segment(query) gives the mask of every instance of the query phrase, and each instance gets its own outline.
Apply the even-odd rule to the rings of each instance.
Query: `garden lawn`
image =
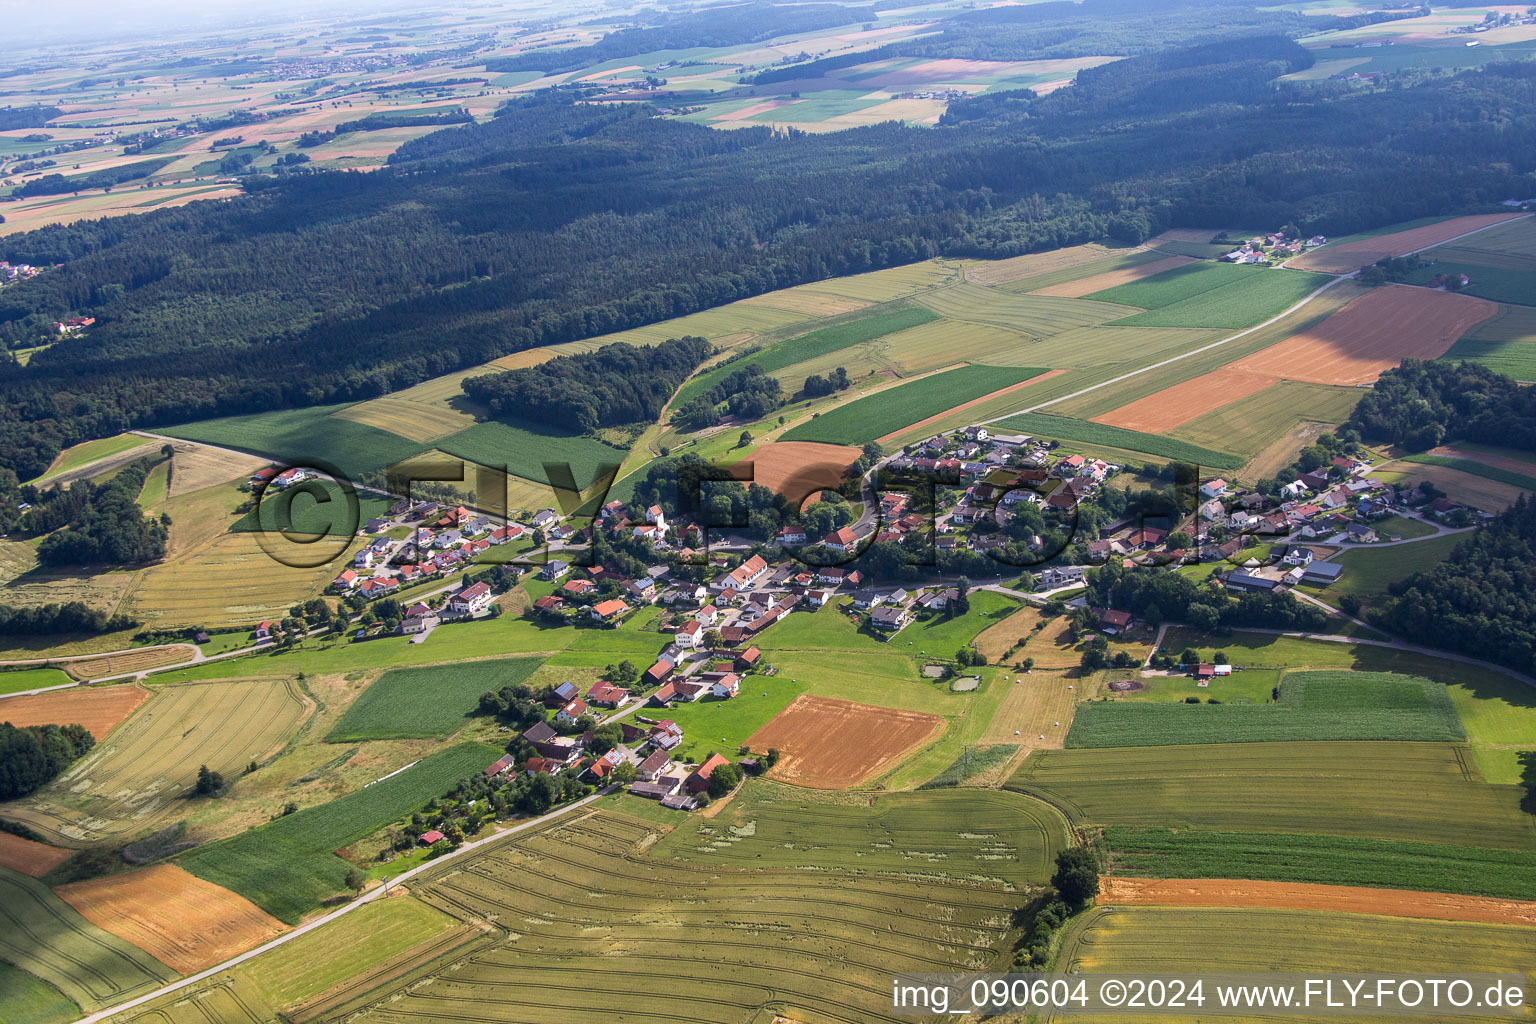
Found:
[[[496,691],[525,680],[541,662],[535,658],[509,658],[387,671],[361,694],[326,737],[327,743],[385,739],[426,738],[445,739],[465,726],[478,705],[479,696],[488,691]]]

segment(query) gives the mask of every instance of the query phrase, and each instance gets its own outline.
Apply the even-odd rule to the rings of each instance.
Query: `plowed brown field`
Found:
[[[286,927],[244,898],[174,866],[160,865],[136,871],[57,887],[56,893],[94,924],[143,949],[183,975],[199,971],[281,934]]]
[[[1208,879],[1178,879],[1156,880],[1120,877],[1102,878],[1099,903],[1136,903],[1172,906],[1247,907],[1254,908],[1320,910],[1442,920],[1536,925],[1536,903],[1485,897],[1419,891],[1250,880]]]
[[[1033,294],[1066,297],[1081,297],[1091,293],[1131,282],[1188,264],[1196,262],[1193,258],[1175,255],[1153,262],[1103,273],[1038,289]]]
[[[1222,368],[1174,385],[1092,419],[1097,422],[1152,434],[1162,433],[1209,412],[1258,392],[1281,380],[1278,376],[1227,367]]]
[[[34,877],[40,877],[70,857],[75,851],[51,846],[5,832],[0,832],[0,866]]]
[[[1406,357],[1433,359],[1443,355],[1450,345],[1471,327],[1497,313],[1497,304],[1470,296],[1405,285],[1389,285],[1366,293],[1310,329],[1230,364],[1228,368],[1280,376],[1288,379],[1338,385],[1372,384],[1383,370],[1396,366]]]
[[[1403,255],[1446,242],[1461,235],[1525,215],[1517,213],[1464,216],[1408,230],[1314,250],[1289,261],[1286,265],[1291,268],[1339,274],[1350,272],[1388,257]]]
[[[8,721],[17,726],[53,724],[82,724],[89,730],[98,742],[150,697],[149,691],[132,684],[97,688],[81,688],[24,696],[10,697],[0,700],[0,721]]]
[[[935,715],[870,706],[852,702],[802,695],[758,730],[746,742],[756,752],[778,747],[783,757],[773,772],[776,780],[815,788],[830,789],[849,788],[869,780],[920,744],[929,741],[943,726],[943,719]]]
[[[802,500],[816,490],[835,487],[841,482],[848,467],[861,456],[862,452],[858,447],[811,442],[779,441],[762,445],[745,459],[753,464],[753,482],[780,493],[794,501]]]

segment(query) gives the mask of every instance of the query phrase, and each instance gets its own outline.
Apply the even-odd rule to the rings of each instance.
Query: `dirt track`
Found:
[[[1524,215],[1519,213],[1464,216],[1422,227],[1314,250],[1289,261],[1286,265],[1290,268],[1339,274],[1350,272],[1385,258],[1405,254],[1436,245],[1469,232]]]
[[[1179,879],[1159,880],[1119,877],[1103,878],[1100,903],[1322,910],[1441,920],[1536,925],[1536,903],[1483,897],[1404,890],[1248,880],[1210,879]]]
[[[821,789],[849,788],[870,780],[915,747],[933,738],[943,727],[943,719],[935,715],[870,706],[852,702],[802,695],[748,738],[747,745],[756,752],[778,747],[783,757],[773,772],[775,780]]]
[[[1367,292],[1311,329],[1229,364],[1228,368],[1275,375],[1286,379],[1336,385],[1372,384],[1384,370],[1396,366],[1405,358],[1435,359],[1444,354],[1458,337],[1499,310],[1497,304],[1470,296],[1406,285],[1390,285]]]
[[[1281,378],[1272,374],[1260,373],[1229,367],[1223,367],[1167,388],[1096,417],[1092,421],[1152,434],[1162,433],[1209,412],[1256,393],[1278,382]]]

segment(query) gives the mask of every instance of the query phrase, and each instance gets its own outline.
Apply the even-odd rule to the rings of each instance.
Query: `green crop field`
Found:
[[[1460,253],[1476,253],[1478,257],[1472,262],[1480,262],[1485,258],[1502,255],[1518,260],[1536,260],[1536,218],[1526,217],[1508,221],[1480,232],[1471,238],[1435,249],[1427,255],[1439,258],[1458,258]]]
[[[257,453],[287,464],[306,465],[311,459],[333,466],[354,479],[367,472],[376,471],[422,453],[422,445],[367,425],[331,415],[348,406],[334,405],[210,419],[161,429],[160,433],[218,446]]]
[[[782,440],[820,441],[856,445],[871,441],[964,403],[1029,379],[1046,371],[1039,368],[971,365],[925,377],[849,403],[795,427],[782,436]]]
[[[918,787],[919,790],[940,789],[961,786],[966,782],[1007,761],[1017,754],[1020,748],[1017,744],[996,744],[965,751],[940,773]]]
[[[1137,307],[1146,310],[1160,309],[1215,289],[1239,282],[1247,281],[1267,272],[1263,268],[1226,263],[1202,262],[1174,268],[1155,275],[1093,293],[1089,297],[1096,300]]]
[[[78,1019],[82,1014],[79,1006],[53,986],[26,972],[0,961],[0,1004],[6,1008],[6,1021],[10,1024],[61,1024]]]
[[[1033,341],[1075,328],[1101,323],[1131,314],[1134,310],[1125,304],[1095,301],[1099,297],[1079,298],[1011,293],[969,282],[965,282],[922,295],[916,300],[947,319],[958,321],[989,324],[1018,331]]]
[[[1183,829],[1112,827],[1105,831],[1115,873],[1162,878],[1240,878],[1322,884],[1413,889],[1536,901],[1536,852],[1492,849],[1412,841],[1404,842],[1317,835],[1237,833]]]
[[[234,778],[253,760],[262,759],[283,746],[310,710],[293,682],[269,679],[163,687],[137,712],[50,785],[7,808],[6,816],[40,832],[48,841],[65,846],[129,837],[174,808],[195,784],[200,764]]]
[[[1188,826],[1218,830],[1323,834],[1413,840],[1528,850],[1536,848],[1536,822],[1520,808],[1521,789],[1478,782],[1469,747],[1445,743],[1339,742],[1335,741],[1045,750],[1033,753],[1006,786],[1045,799],[1079,821],[1113,825]]]
[[[1045,883],[1052,873],[1056,853],[1068,844],[1066,822],[1050,807],[1014,793],[982,789],[851,797],[823,793],[807,798],[802,790],[756,779],[718,815],[677,828],[654,848],[656,855],[719,865],[813,871],[856,871],[861,874],[941,875],[952,879],[991,880],[1017,887]]]
[[[460,780],[478,772],[504,753],[499,748],[469,741],[434,753],[404,770],[337,799],[287,815],[226,840],[192,850],[177,861],[182,868],[241,894],[280,920],[293,924],[341,889],[349,864],[333,852],[403,817],[427,801],[447,791]]]
[[[1402,457],[1399,461],[1418,464],[1442,466],[1458,470],[1472,475],[1526,489],[1536,491],[1536,478],[1501,467],[1489,465],[1479,461],[1427,454],[1414,454]]]
[[[76,681],[58,668],[33,668],[0,672],[0,695],[40,688],[72,684]]]
[[[0,870],[0,958],[48,983],[88,1012],[145,993],[176,977],[175,972],[145,952],[89,922],[41,882],[6,868]],[[7,991],[14,985],[17,997],[43,1009],[58,1003],[17,972],[0,972],[0,1020],[13,1021]]]
[[[113,437],[102,438],[75,445],[63,451],[46,472],[32,483],[42,485],[60,475],[85,466],[93,462],[132,451],[137,448],[155,445],[152,439],[133,434],[121,434]]]
[[[702,373],[685,383],[673,400],[673,408],[679,407],[711,388],[725,377],[750,365],[755,365],[769,373],[891,334],[937,320],[938,316],[927,309],[910,307],[863,317],[791,338],[739,359],[728,362]]]
[[[1444,359],[1466,359],[1482,363],[1491,369],[1523,381],[1536,381],[1536,307],[1506,305],[1493,317],[1473,327],[1444,354]]]
[[[537,1019],[543,1024],[575,1024],[612,1017],[614,1006],[631,1005],[642,990],[647,1016],[676,1020],[754,1020],[766,1001],[795,1007],[806,1019],[864,1021],[888,1016],[891,970],[978,970],[993,965],[1009,932],[1010,910],[1024,895],[993,884],[941,877],[942,865],[874,880],[852,866],[802,872],[770,865],[724,866],[705,859],[679,862],[649,852],[659,827],[621,814],[601,813],[564,821],[465,859],[431,875],[420,890],[423,900],[461,919],[517,923],[511,934],[467,956],[402,980],[353,1018],[359,1024],[440,1016],[444,998],[470,1006],[485,1020]],[[949,828],[991,832],[997,823],[953,821]],[[700,819],[677,814],[677,829],[693,830]],[[836,964],[837,984],[827,985],[828,964]]]
[[[1328,275],[1279,270],[1259,270],[1256,275],[1248,275],[1215,288],[1204,290],[1176,302],[1116,321],[1115,325],[1136,326],[1194,327],[1236,329],[1251,327],[1280,314],[1329,281]]]
[[[1410,272],[1404,282],[1410,284],[1425,285],[1437,275],[1461,273],[1468,277],[1469,283],[1461,288],[1459,292],[1499,302],[1536,306],[1536,273],[1529,269],[1480,265],[1476,262],[1440,261]]]
[[[1256,454],[1302,420],[1336,424],[1347,419],[1360,399],[1360,389],[1330,386],[1303,382],[1281,381],[1250,396],[1181,424],[1170,431],[1171,436],[1199,446]]]
[[[545,462],[568,463],[578,485],[585,490],[597,476],[601,466],[617,467],[624,461],[624,451],[590,437],[539,430],[530,425],[516,425],[501,421],[487,421],[440,439],[435,446],[443,451],[478,465],[499,469],[504,467],[513,475],[544,484],[550,483],[544,467]],[[551,490],[548,501],[553,504],[556,497]]]
[[[385,673],[362,693],[326,737],[327,742],[348,742],[377,739],[429,738],[445,739],[466,725],[482,694],[521,682],[541,663],[535,658],[511,658],[416,668],[395,669]]]
[[[1066,747],[1119,747],[1239,742],[1327,740],[1380,740],[1459,741],[1467,738],[1444,684],[1421,678],[1380,672],[1289,672],[1281,683],[1279,702],[1264,704],[1239,703],[1205,704],[1122,701],[1096,701],[1083,704],[1078,709],[1066,741]]]
[[[1460,972],[1488,972],[1519,976],[1530,972],[1530,926],[1439,921],[1317,911],[1250,908],[1165,907],[1116,905],[1092,909],[1069,928],[1055,964],[1058,971],[1120,975],[1177,975],[1194,970],[1209,973],[1398,973],[1408,964],[1432,965],[1437,977],[1451,977]],[[1456,1021],[1481,1022],[1508,1021],[1508,1015],[1456,1016]],[[1116,1014],[1116,1022],[1166,1020],[1173,1018]],[[1246,1021],[1275,1020],[1272,1015],[1221,1018]],[[1050,1016],[1063,1024],[1083,1018],[1075,1015]],[[1313,1013],[1302,1020],[1344,1019]]]
[[[996,427],[1001,431],[1014,431],[1063,440],[1110,446],[1169,460],[1179,460],[1214,469],[1237,469],[1243,465],[1243,458],[1169,437],[1149,434],[1104,424],[1041,413],[1025,413],[1000,421]]]

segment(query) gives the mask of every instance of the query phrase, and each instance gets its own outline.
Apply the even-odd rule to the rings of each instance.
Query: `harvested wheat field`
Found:
[[[40,878],[72,855],[76,851],[55,847],[6,832],[0,832],[0,867],[19,872],[35,878]]]
[[[1038,289],[1031,294],[1064,297],[1082,297],[1092,293],[1152,276],[1197,261],[1190,257],[1174,255],[1153,262],[1111,271]]]
[[[854,311],[872,305],[869,301],[847,296],[809,292],[796,287],[767,293],[740,300],[733,305],[752,307],[761,307],[801,313],[816,317],[831,316]]]
[[[1061,749],[1071,726],[1076,704],[1085,685],[1085,680],[1069,672],[1037,669],[1027,674],[1015,672],[1001,674],[991,685],[1007,687],[1007,691],[979,742],[983,744],[1018,744],[1027,749]]]
[[[968,266],[965,271],[965,279],[972,283],[987,286],[1002,284],[1038,274],[1059,270],[1103,259],[1107,254],[1106,249],[1091,245],[1081,245],[1072,247],[1025,255]]]
[[[1177,906],[1246,907],[1250,908],[1320,910],[1454,921],[1536,925],[1536,903],[1495,898],[1405,890],[1251,880],[1205,879],[1173,879],[1157,880],[1108,876],[1101,881],[1100,904],[1137,903]]]
[[[191,660],[196,655],[196,649],[189,645],[169,645],[69,661],[60,663],[60,667],[72,678],[82,681],[139,672]]]
[[[244,478],[268,464],[268,460],[230,451],[183,442],[176,444],[173,458],[169,496],[175,497],[218,484]]]
[[[1341,274],[1350,272],[1388,257],[1399,256],[1444,243],[1468,233],[1524,216],[1518,213],[1464,216],[1417,228],[1347,243],[1319,248],[1288,261],[1285,266],[1296,269]]]
[[[1080,665],[1081,653],[1075,649],[1070,636],[1070,623],[1065,616],[1046,618],[1037,607],[1029,606],[1020,609],[1005,619],[989,627],[976,637],[974,647],[987,656],[990,663],[999,663],[1009,648],[1022,638],[1027,642],[1012,655],[1014,662],[1030,656],[1038,668],[1070,668]]]
[[[1093,418],[1096,422],[1152,434],[1160,434],[1198,417],[1256,393],[1278,382],[1278,376],[1228,367],[1223,367],[1164,389]]]
[[[943,727],[943,719],[935,715],[870,706],[846,701],[802,695],[748,738],[747,745],[756,752],[778,747],[783,757],[775,769],[775,780],[814,788],[829,789],[847,788],[867,782],[919,745],[932,740]]]
[[[1474,325],[1494,315],[1499,309],[1495,303],[1465,295],[1405,285],[1390,285],[1367,292],[1310,329],[1229,364],[1229,368],[1279,376],[1287,379],[1337,385],[1358,385],[1374,383],[1383,370],[1397,366],[1405,358],[1435,359],[1444,354],[1454,341]]]
[[[863,454],[859,447],[812,442],[778,441],[762,445],[736,465],[744,467],[750,462],[754,474],[751,481],[783,494],[793,501],[801,501],[815,491],[835,487],[841,482],[848,467]]]
[[[54,891],[93,924],[141,948],[180,973],[194,973],[262,943],[286,931],[284,925],[241,896],[171,865],[159,865],[135,871],[58,887]]]
[[[137,685],[129,684],[97,688],[77,688],[27,696],[0,698],[0,721],[8,721],[17,727],[50,724],[82,724],[99,742],[150,697],[149,691]]]
[[[1053,369],[1015,384],[958,405],[920,421],[891,432],[877,439],[878,443],[884,445],[903,435],[922,431],[932,425],[948,419],[975,407],[1067,372],[1065,369]]]

